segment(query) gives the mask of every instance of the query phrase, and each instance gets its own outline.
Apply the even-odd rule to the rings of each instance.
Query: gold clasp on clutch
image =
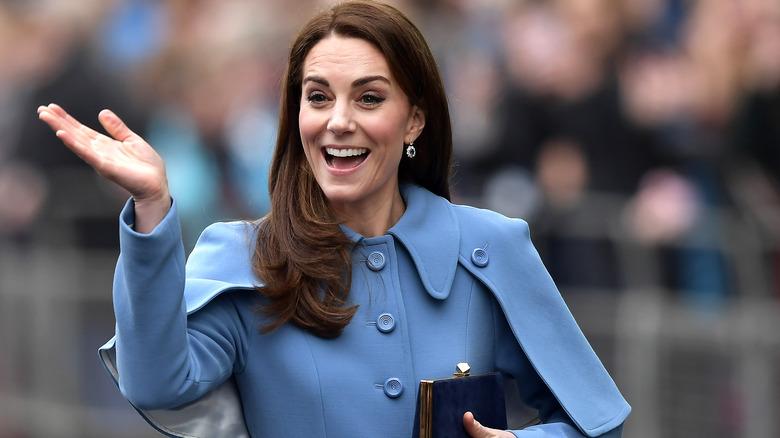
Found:
[[[469,376],[470,368],[471,367],[467,364],[469,363],[461,362],[463,363],[458,363],[456,366],[456,372],[452,375],[455,377],[464,377]]]

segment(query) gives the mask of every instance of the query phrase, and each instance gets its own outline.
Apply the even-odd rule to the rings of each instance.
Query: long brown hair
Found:
[[[334,217],[305,157],[298,125],[302,88],[302,69],[307,54],[319,41],[332,34],[363,39],[377,47],[387,60],[393,76],[412,104],[421,109],[426,117],[425,128],[414,143],[418,152],[414,159],[403,159],[399,167],[399,180],[411,182],[449,199],[449,177],[452,155],[452,137],[447,98],[436,62],[420,31],[398,10],[390,6],[370,1],[351,1],[338,4],[312,18],[303,28],[291,47],[287,69],[283,81],[277,142],[269,174],[271,212],[260,222],[253,260],[254,271],[262,283],[257,289],[264,297],[258,310],[273,320],[262,328],[267,332],[275,329],[289,321],[321,337],[337,337],[355,314],[358,307],[349,303],[352,242],[347,238]]]

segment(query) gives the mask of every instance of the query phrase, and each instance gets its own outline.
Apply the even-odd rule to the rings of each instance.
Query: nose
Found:
[[[351,108],[347,102],[341,101],[343,102],[338,102],[332,107],[332,111],[326,128],[333,133],[338,135],[354,131],[355,127],[352,119]]]

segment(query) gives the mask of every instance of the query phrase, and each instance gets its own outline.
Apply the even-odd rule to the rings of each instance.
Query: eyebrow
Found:
[[[359,87],[375,81],[381,81],[386,83],[391,84],[390,80],[383,76],[379,75],[375,75],[373,76],[369,76],[357,79],[351,83],[353,88]],[[324,86],[329,86],[329,82],[325,79],[321,77],[317,76],[308,76],[304,78],[303,83],[312,82],[318,83]]]

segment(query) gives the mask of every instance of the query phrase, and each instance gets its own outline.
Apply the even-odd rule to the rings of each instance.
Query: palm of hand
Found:
[[[148,143],[132,131],[112,111],[104,110],[99,114],[99,120],[111,137],[102,134],[80,123],[56,104],[38,108],[39,118],[50,126],[65,145],[96,170],[101,176],[116,183],[125,189],[138,201],[149,199],[165,199],[169,196],[163,160]]]

